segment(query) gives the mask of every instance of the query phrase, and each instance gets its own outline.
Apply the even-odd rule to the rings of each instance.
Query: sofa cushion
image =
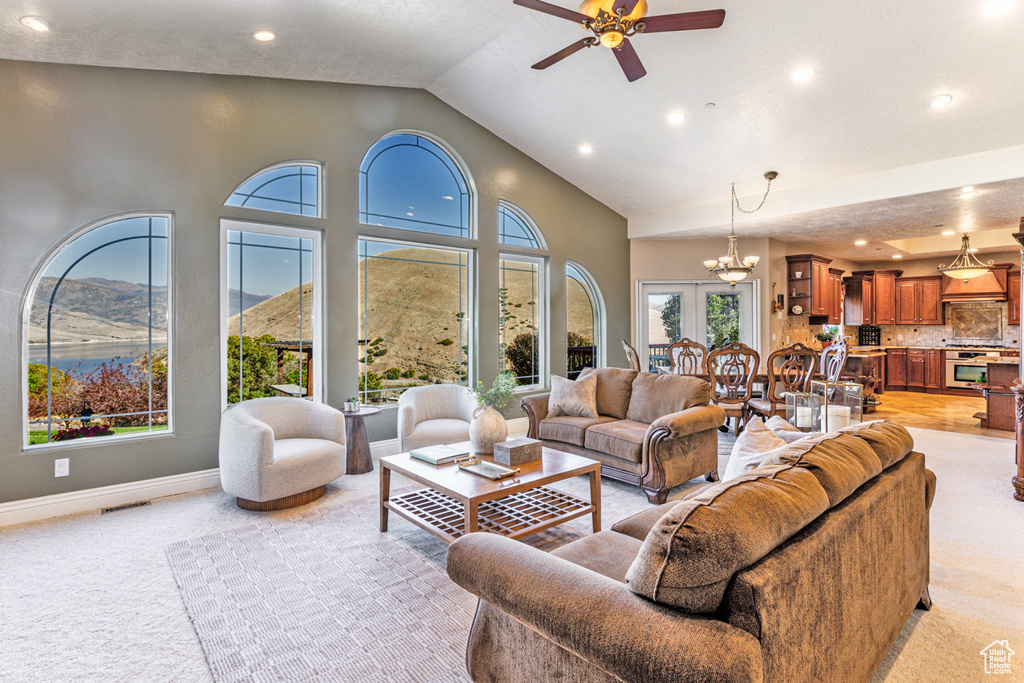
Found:
[[[587,429],[584,444],[586,448],[598,451],[626,460],[637,463],[641,462],[643,445],[649,425],[629,420],[618,420],[595,425]]]
[[[711,397],[710,385],[702,379],[690,376],[658,374],[640,372],[634,380],[626,418],[638,422],[649,424],[665,415],[682,411],[690,407],[709,404]]]
[[[626,418],[632,390],[632,384],[638,373],[633,370],[614,368],[603,368],[597,369],[587,368],[580,372],[578,379],[594,374],[597,376],[597,407],[599,415],[607,415],[620,419]]]
[[[589,427],[615,421],[613,417],[603,417],[591,418],[572,416],[547,417],[539,422],[539,437],[544,440],[555,441],[584,447],[586,433]]]
[[[585,536],[551,551],[551,555],[558,557],[613,579],[621,583],[625,582],[625,575],[640,549],[642,545],[642,540],[613,531],[607,530]]]
[[[865,441],[870,445],[881,462],[882,468],[886,469],[902,459],[913,450],[914,443],[911,435],[904,426],[885,420],[878,420],[849,426],[838,431],[845,433],[849,433]]]
[[[762,466],[729,482],[722,482],[676,505],[654,525],[626,576],[627,585],[636,594],[694,613],[714,613],[721,603],[727,586],[734,574],[759,560],[828,509],[828,496],[810,471],[788,465]]]
[[[548,406],[548,417],[564,415],[594,418],[598,417],[596,401],[597,377],[592,375],[573,381],[557,375],[551,375],[551,389]]]
[[[760,418],[753,417],[747,423],[744,429],[734,443],[725,471],[720,473],[721,481],[728,481],[748,471],[758,467],[771,451],[787,445],[785,441],[764,425]]]
[[[763,465],[784,464],[793,465],[806,469],[817,479],[828,495],[830,507],[834,506],[856,491],[863,483],[876,476],[882,471],[881,461],[867,442],[847,433],[834,432],[820,436],[802,439],[776,451],[765,458]]]

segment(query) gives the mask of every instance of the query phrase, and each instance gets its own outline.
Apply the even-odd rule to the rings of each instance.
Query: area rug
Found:
[[[451,582],[443,570],[447,545],[392,513],[389,533],[379,533],[377,495],[368,495],[284,519],[267,519],[167,546],[165,553],[216,683],[323,680],[340,681],[402,681],[432,683],[467,680],[464,663],[466,642],[477,599]],[[609,524],[650,506],[638,488],[606,483],[602,488],[603,519]],[[546,551],[593,531],[589,515],[527,539],[530,544]],[[586,477],[560,482],[556,487],[589,498]]]

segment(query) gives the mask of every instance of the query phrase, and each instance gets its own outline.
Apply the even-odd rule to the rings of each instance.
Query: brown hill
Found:
[[[148,290],[132,283],[95,279],[86,280],[67,279],[62,282],[53,303],[51,319],[51,339],[58,342],[105,341],[145,339],[149,333],[149,305]],[[35,290],[29,321],[29,344],[46,342],[46,328],[49,299],[58,279],[44,276]],[[153,326],[162,333],[166,328],[166,288],[154,288],[153,305],[154,309]]]

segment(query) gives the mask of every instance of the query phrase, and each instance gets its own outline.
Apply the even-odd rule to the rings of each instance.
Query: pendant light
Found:
[[[765,193],[759,205],[752,210],[745,210],[740,206],[733,183],[731,191],[731,232],[729,237],[727,254],[717,259],[710,259],[703,262],[710,274],[717,276],[721,280],[730,282],[730,286],[735,287],[736,283],[746,278],[753,270],[761,257],[755,255],[745,257],[741,262],[738,256],[737,239],[735,232],[735,210],[750,214],[754,213],[763,207],[770,190],[771,182],[778,177],[778,173],[774,171],[767,171],[764,176],[768,183]]]
[[[966,282],[971,279],[981,276],[991,271],[994,261],[990,260],[985,264],[972,254],[968,234],[964,232],[960,250],[954,261],[949,265],[941,264],[938,268],[942,273],[954,279],[960,279]]]

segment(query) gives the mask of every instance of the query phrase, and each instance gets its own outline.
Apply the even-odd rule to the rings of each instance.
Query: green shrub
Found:
[[[415,370],[411,368],[410,368],[401,373],[402,378],[413,378],[415,375]]]
[[[388,369],[385,373],[386,378],[389,380],[395,380],[399,379],[401,375],[401,371],[397,368],[392,367]]]
[[[418,376],[418,379],[425,382],[430,380],[430,376],[427,374],[422,374]]]
[[[438,345],[446,346],[446,347],[451,345],[455,342],[449,338],[446,338],[436,343],[440,344]]]
[[[506,362],[516,377],[527,378],[525,381],[532,383],[529,378],[535,375],[538,367],[539,357],[538,337],[536,333],[523,332],[519,334],[506,346],[505,353]]]

